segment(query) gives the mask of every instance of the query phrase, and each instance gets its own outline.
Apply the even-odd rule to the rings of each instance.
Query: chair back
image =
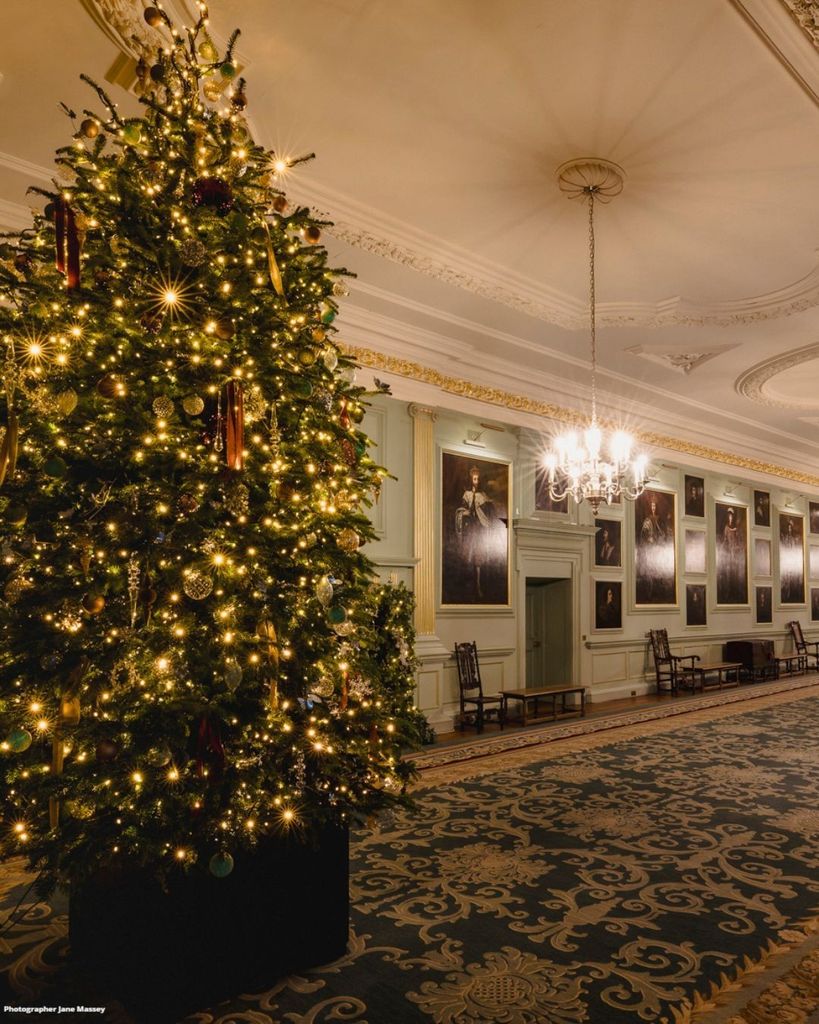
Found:
[[[461,693],[477,689],[482,696],[482,684],[480,674],[476,642],[455,643],[455,654]]]
[[[800,622],[796,621],[792,621],[787,624],[791,632],[797,653],[801,654],[805,654],[807,649]]]
[[[667,635],[667,631],[664,627],[663,629],[653,629],[649,631],[650,642],[655,662],[655,666],[658,667],[662,664],[669,664],[671,661],[671,654]]]

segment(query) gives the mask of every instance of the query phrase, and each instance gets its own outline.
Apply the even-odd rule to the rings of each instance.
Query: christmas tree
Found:
[[[144,20],[157,31],[157,60],[137,65],[144,118],[126,117],[93,81],[99,109],[74,116],[74,141],[56,154],[60,177],[32,228],[2,243],[0,324],[4,343],[0,507],[2,539],[0,721],[4,853],[26,853],[45,883],[78,880],[106,865],[142,865],[160,874],[193,868],[225,876],[259,840],[319,823],[356,821],[401,797],[411,770],[399,753],[415,739],[409,593],[373,585],[373,568],[360,549],[373,533],[365,510],[378,496],[386,471],[374,463],[361,430],[365,396],[333,333],[344,271],[329,269],[319,224],[305,208],[289,204],[280,184],[294,162],[255,145],[243,114],[248,98],[233,57],[237,32],[220,54],[208,33],[207,11],[202,3],[196,26],[178,31],[161,8],[147,7]]]

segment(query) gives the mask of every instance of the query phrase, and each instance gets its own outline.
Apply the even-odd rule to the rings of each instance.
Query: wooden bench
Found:
[[[568,687],[553,687],[514,689],[501,690],[500,694],[503,699],[503,719],[507,720],[509,699],[521,702],[521,724],[525,725],[545,721],[553,721],[557,719],[558,713],[558,704],[557,697],[561,698],[560,714],[570,714],[578,711],[581,716],[585,717],[585,686],[570,686]],[[540,700],[549,700],[551,705],[551,714],[538,714]],[[566,702],[567,695],[579,695],[580,699],[579,707],[567,707]],[[535,702],[532,715],[528,714],[528,705],[530,701]]]
[[[743,667],[741,662],[715,662],[713,663],[700,663],[692,667],[678,670],[677,681],[678,687],[690,688],[695,693],[698,683],[701,693],[707,688],[714,686],[720,689],[724,686],[738,686],[740,682],[740,671]]]
[[[806,654],[802,653],[797,653],[776,658],[778,676],[782,674],[793,675],[807,672],[808,666],[808,658]]]

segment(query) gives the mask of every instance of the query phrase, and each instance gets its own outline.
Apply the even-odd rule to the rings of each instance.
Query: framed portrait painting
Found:
[[[811,579],[819,579],[819,546],[811,545],[809,548],[809,559],[808,563],[809,569],[809,575]]]
[[[443,451],[441,467],[441,604],[453,606],[509,606],[509,511],[511,500],[510,466],[508,462]]]
[[[548,469],[540,463],[536,468],[535,477],[535,511],[565,514],[569,512],[569,500],[568,496],[558,500],[554,499],[550,494],[549,475]],[[555,482],[560,483],[559,479]]]
[[[622,585],[621,581],[595,580],[595,606],[594,621],[596,630],[622,629]]]
[[[811,588],[810,591],[811,615],[811,621],[819,621],[819,588]]]
[[[754,538],[754,571],[757,576],[771,576],[772,572],[771,545],[771,541],[766,538]]]
[[[744,605],[748,603],[748,509],[742,506],[720,502],[715,502],[716,605]]]
[[[635,556],[635,605],[677,605],[676,565],[676,494],[647,488],[634,502]]]
[[[804,518],[800,515],[780,512],[778,517],[780,594],[780,604],[805,604],[804,537]]]
[[[595,565],[599,567],[620,567],[622,563],[621,556],[621,521],[614,520],[595,519]]]
[[[757,586],[755,590],[756,620],[757,624],[768,624],[772,623],[772,586]]]
[[[697,477],[685,475],[684,482],[684,488],[685,496],[684,503],[685,515],[688,516],[704,518],[705,512],[704,489],[704,479]]]
[[[754,490],[754,525],[758,527],[770,527],[771,523],[770,516],[770,493],[759,490]]]
[[[685,546],[685,572],[705,574],[707,570],[706,555],[706,533],[702,530],[692,530],[686,529],[684,534]]]
[[[707,625],[706,605],[706,588],[705,584],[686,584],[686,624],[689,626],[703,626]]]

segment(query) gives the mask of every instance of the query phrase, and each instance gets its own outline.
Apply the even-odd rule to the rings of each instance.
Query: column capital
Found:
[[[411,403],[408,407],[408,414],[414,419],[428,419],[435,423],[438,417],[438,412],[436,408],[416,403]]]

